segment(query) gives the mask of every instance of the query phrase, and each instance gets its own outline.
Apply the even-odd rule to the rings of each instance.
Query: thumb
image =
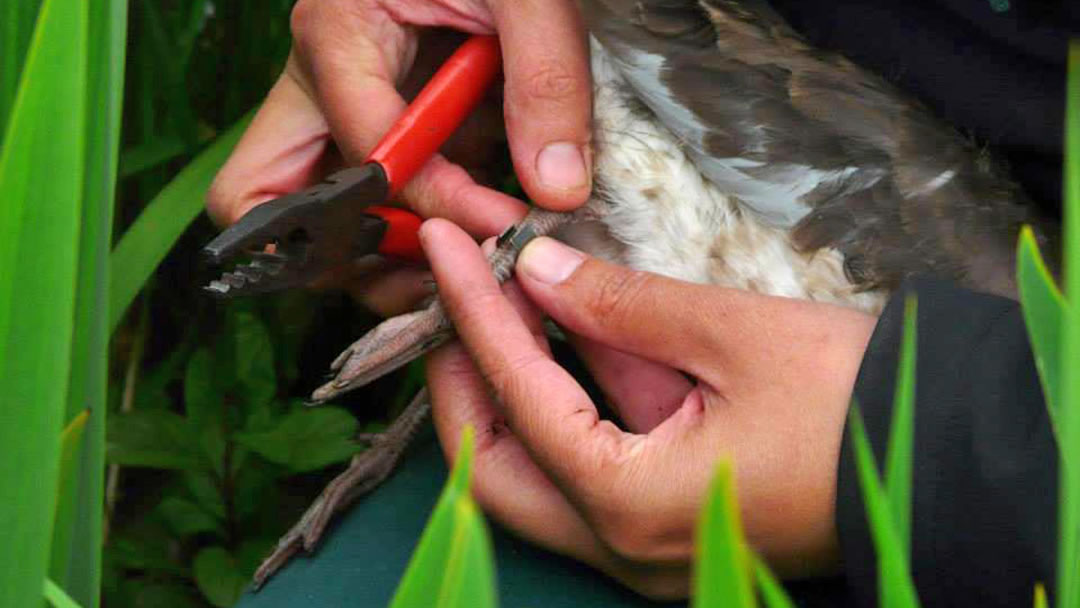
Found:
[[[725,301],[739,296],[735,291],[680,281],[611,264],[589,256],[550,238],[536,238],[523,249],[516,266],[517,279],[530,298],[554,320],[571,332],[625,352],[641,356],[699,376],[715,368],[725,349],[724,335],[733,323],[733,308]]]

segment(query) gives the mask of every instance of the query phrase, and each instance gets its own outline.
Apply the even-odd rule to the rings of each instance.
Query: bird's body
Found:
[[[978,290],[1013,296],[1013,254],[1020,227],[1033,219],[1018,187],[988,154],[883,80],[840,57],[808,46],[760,0],[579,0],[590,33],[594,90],[594,192],[587,205],[567,215],[535,210],[501,241],[491,263],[500,281],[509,277],[518,251],[532,235],[554,233],[576,247],[619,264],[680,279],[850,306],[877,314],[891,291],[910,275],[932,274]],[[314,393],[317,402],[367,383],[452,338],[453,329],[437,299],[425,310],[388,320],[352,345],[333,365],[337,378]],[[255,577],[260,583],[301,546],[313,547],[332,513],[377,484],[387,474],[428,409],[418,398],[375,449],[362,453],[283,540]]]

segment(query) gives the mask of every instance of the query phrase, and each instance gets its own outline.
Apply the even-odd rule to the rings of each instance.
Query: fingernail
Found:
[[[548,284],[558,284],[570,277],[586,258],[584,254],[553,239],[546,237],[539,237],[530,242],[519,255],[517,266],[518,270],[538,281]]]
[[[575,190],[587,185],[588,177],[583,156],[580,147],[570,142],[557,142],[548,145],[542,149],[537,158],[536,165],[539,178],[542,184],[550,188],[565,190]]]

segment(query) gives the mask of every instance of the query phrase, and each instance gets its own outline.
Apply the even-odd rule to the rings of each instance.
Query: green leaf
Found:
[[[917,325],[917,299],[910,295],[905,302],[904,328],[897,374],[894,402],[886,460],[886,488],[898,539],[902,546],[905,559],[910,559],[910,544],[913,443],[914,429],[915,380]]]
[[[457,461],[395,594],[390,608],[436,607],[441,608],[464,607],[488,608],[496,605],[494,569],[490,537],[482,518],[469,493],[473,453],[474,433],[472,427],[466,427],[457,456]]]
[[[68,424],[61,436],[61,454],[57,501],[50,562],[49,576],[53,581],[65,577],[71,557],[71,541],[74,530],[77,493],[80,476],[81,463],[79,457],[82,451],[84,433],[90,412],[84,411]]]
[[[1024,319],[1051,420],[1057,434],[1059,425],[1057,412],[1060,401],[1060,385],[1061,335],[1065,304],[1064,299],[1046,265],[1037,245],[1034,234],[1030,228],[1025,226],[1021,232],[1017,255],[1017,281]]]
[[[145,583],[141,580],[129,581],[136,582],[139,586],[133,596],[131,603],[125,605],[134,608],[203,608],[204,604],[193,596],[193,592],[188,591],[188,588],[176,583],[154,582]]]
[[[49,558],[60,455],[60,434],[65,422],[75,310],[75,299],[84,180],[86,169],[88,4],[79,0],[47,0],[42,4],[0,150],[0,290],[0,396],[7,418],[0,428],[0,479],[4,480],[0,497],[0,530],[5,530],[5,556],[0,562],[0,606],[30,606],[39,604]]]
[[[190,143],[178,137],[170,136],[161,136],[124,150],[120,158],[120,177],[125,178],[135,175],[186,154],[192,151]]]
[[[911,578],[904,546],[900,540],[890,507],[889,500],[878,476],[878,471],[865,429],[862,417],[857,405],[853,404],[849,414],[849,426],[855,451],[858,476],[878,562],[878,573],[879,605],[883,608],[913,608],[919,606],[914,584]]]
[[[187,488],[198,505],[219,519],[224,519],[226,508],[220,490],[215,479],[207,473],[189,471],[184,473],[184,481]]]
[[[743,538],[739,510],[734,487],[734,471],[730,460],[724,459],[718,463],[699,522],[695,554],[692,606],[697,608],[736,607],[750,608],[756,605],[750,569],[750,554]]]
[[[201,348],[192,355],[187,364],[184,377],[184,399],[186,416],[196,428],[201,428],[210,423],[220,423],[223,406],[223,393],[215,379],[220,372],[209,349]]]
[[[217,356],[218,373],[230,373],[236,384],[227,388],[234,390],[245,403],[255,406],[263,405],[270,402],[276,394],[277,388],[273,346],[269,333],[261,320],[253,313],[239,310],[234,306],[227,317],[225,330],[217,346]]]
[[[47,578],[44,585],[44,596],[54,608],[81,608],[79,604],[54,582]]]
[[[209,602],[220,608],[227,608],[235,604],[248,585],[249,579],[238,570],[235,559],[223,547],[212,547],[201,550],[195,558],[193,567],[196,585]]]
[[[1041,582],[1035,585],[1034,604],[1034,608],[1049,608],[1047,598],[1045,587]]]
[[[357,422],[348,411],[339,408],[325,407],[294,409],[271,430],[237,433],[234,438],[237,442],[259,454],[271,462],[283,465],[296,472],[302,472],[320,469],[332,464],[346,460],[358,451],[358,447],[353,438],[356,434]]]
[[[4,132],[7,119],[13,105],[26,52],[35,23],[40,4],[40,0],[17,0],[0,2],[0,133]]]
[[[181,536],[188,536],[204,532],[220,532],[220,523],[216,518],[198,505],[186,499],[175,497],[166,497],[157,507],[158,512],[174,532]]]
[[[125,233],[111,254],[110,265],[113,270],[108,309],[110,331],[114,329],[139,291],[172,246],[203,208],[205,200],[205,192],[244,131],[253,113],[249,113],[215,141],[180,172],[146,207],[135,222]]]
[[[1066,307],[1063,321],[1060,369],[1073,371],[1060,376],[1059,439],[1060,463],[1059,501],[1058,586],[1056,601],[1060,608],[1080,606],[1080,465],[1065,456],[1080,453],[1080,373],[1075,373],[1080,359],[1080,41],[1073,40],[1069,46],[1068,71],[1066,92],[1065,186],[1064,209],[1064,279]]]
[[[172,412],[164,410],[137,410],[132,413],[110,417],[108,425],[107,454],[109,462],[126,466],[132,466],[188,470],[208,467],[208,463],[200,448],[199,438],[186,419]]]
[[[764,604],[767,608],[795,608],[795,605],[787,595],[783,587],[773,574],[764,561],[755,557],[754,560],[754,568],[756,581]]]

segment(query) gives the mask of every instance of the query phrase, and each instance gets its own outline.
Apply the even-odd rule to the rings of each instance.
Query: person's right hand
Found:
[[[453,47],[420,49],[419,27],[446,27],[472,34],[498,34],[501,42],[505,82],[503,110],[513,165],[526,194],[538,205],[555,210],[570,210],[585,202],[591,189],[591,90],[585,37],[578,10],[571,0],[299,0],[292,13],[293,48],[284,71],[235,150],[215,180],[208,195],[208,212],[219,225],[231,225],[255,205],[315,183],[335,164],[359,165],[407,105],[398,89],[409,78],[416,56],[434,66],[441,62]],[[402,200],[421,216],[448,218],[479,239],[496,234],[524,215],[525,205],[512,197],[478,185],[463,167],[437,155],[403,190]],[[378,312],[389,315],[406,309],[428,291],[423,281],[429,274],[414,267],[405,272],[379,273],[351,286],[353,293]],[[333,142],[343,158],[337,160]]]

